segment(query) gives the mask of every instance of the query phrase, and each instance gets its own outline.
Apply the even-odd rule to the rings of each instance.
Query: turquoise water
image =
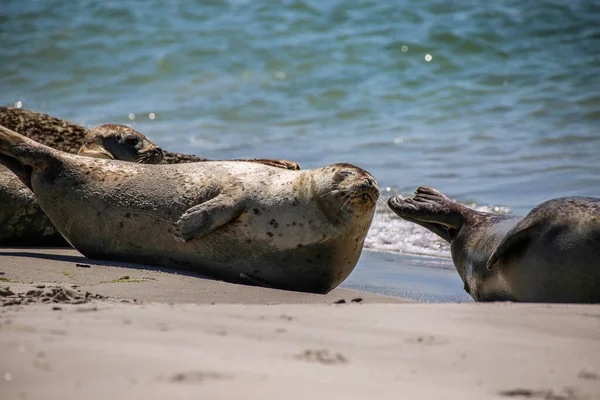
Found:
[[[386,194],[409,194],[419,185],[431,185],[458,199],[488,209],[497,206],[521,214],[545,199],[567,195],[600,196],[600,1],[591,1],[409,1],[366,0],[362,1],[199,1],[3,0],[0,9],[0,103],[39,110],[89,126],[107,122],[132,124],[166,149],[214,158],[253,157],[289,158],[309,168],[342,161],[359,165],[375,174]],[[447,255],[447,247],[419,228],[403,223],[381,208],[376,218],[366,247],[420,254]]]

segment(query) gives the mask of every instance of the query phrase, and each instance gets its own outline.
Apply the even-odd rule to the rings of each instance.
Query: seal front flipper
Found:
[[[51,148],[38,143],[3,126],[0,126],[0,163],[4,165],[9,169],[31,190],[31,174],[33,170],[41,170],[50,166],[56,159],[56,151]]]
[[[524,219],[512,228],[502,239],[490,256],[486,265],[486,270],[491,270],[497,262],[503,258],[514,257],[521,254],[529,244],[533,238],[537,236],[539,232],[537,225],[531,223],[531,221]]]
[[[178,239],[187,242],[194,240],[232,221],[237,218],[244,212],[246,208],[240,198],[223,192],[213,198],[193,207],[184,212],[177,222],[174,234]]]

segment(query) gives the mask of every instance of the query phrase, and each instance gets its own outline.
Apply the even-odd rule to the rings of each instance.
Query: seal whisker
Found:
[[[344,203],[340,209],[341,210],[343,210],[347,203],[350,201],[351,197],[348,197],[346,201]]]
[[[353,197],[352,196],[352,192],[349,192],[345,193],[342,197],[342,199],[349,198]]]
[[[335,185],[332,190],[326,192],[319,197],[324,197],[329,195],[338,193],[339,191],[339,185]]]

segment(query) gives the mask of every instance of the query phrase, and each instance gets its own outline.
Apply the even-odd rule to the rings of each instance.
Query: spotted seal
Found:
[[[567,197],[550,200],[540,204],[524,217],[479,212],[453,201],[435,189],[419,186],[413,198],[392,197],[388,201],[389,206],[399,217],[424,227],[450,243],[453,262],[465,286],[465,290],[477,301],[567,302],[600,303],[600,199],[588,197]]]
[[[0,245],[25,246],[69,246],[45,214],[40,208],[35,195],[12,173],[0,165]],[[87,134],[78,153],[83,156],[156,164],[163,159],[163,151],[141,133],[127,126],[110,124],[98,126]]]
[[[81,147],[84,139],[90,132],[87,128],[69,121],[36,111],[20,108],[0,106],[0,125],[26,136],[38,142],[62,151],[77,153]],[[281,168],[296,170],[300,169],[300,165],[296,162],[287,160],[277,159],[251,158],[240,158],[235,160],[261,163]],[[189,162],[208,161],[208,159],[192,155],[163,151],[163,162],[168,164]]]
[[[373,216],[379,193],[376,181],[368,172],[350,164],[336,164],[317,169],[296,171],[277,168],[258,163],[219,161],[166,165],[137,164],[76,156],[44,146],[0,126],[0,161],[9,168],[35,193],[42,208],[60,232],[76,249],[89,258],[127,261],[192,270],[220,279],[235,282],[252,282],[276,288],[325,294],[343,281],[356,265]]]

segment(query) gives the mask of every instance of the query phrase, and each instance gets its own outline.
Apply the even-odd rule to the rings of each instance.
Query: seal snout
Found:
[[[356,175],[351,175],[348,177],[351,185],[351,189],[352,197],[364,201],[369,201],[374,206],[379,197],[379,191],[376,180],[368,174],[362,173],[361,175],[360,173]]]
[[[370,200],[373,206],[375,205],[379,197],[379,190],[376,182],[373,178],[369,177],[365,177],[360,185],[360,189],[362,193],[360,197],[363,200]]]
[[[155,163],[158,163],[162,161],[164,157],[164,153],[162,149],[158,146],[155,146],[152,150]]]
[[[153,146],[145,151],[139,152],[139,156],[137,162],[141,163],[150,164],[158,164],[163,160],[164,156],[164,152],[159,146]]]

